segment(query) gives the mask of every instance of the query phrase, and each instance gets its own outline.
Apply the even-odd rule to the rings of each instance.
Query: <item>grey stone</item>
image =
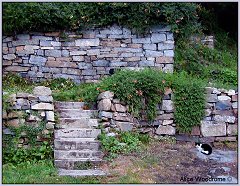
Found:
[[[38,51],[37,49],[37,55],[40,56],[44,56],[44,50],[39,49]]]
[[[164,72],[168,72],[173,73],[173,64],[165,64],[165,68],[164,66],[162,70]]]
[[[53,38],[52,37],[42,36],[32,36],[32,39],[39,40],[48,41],[49,40],[53,40]]]
[[[53,102],[53,97],[51,96],[39,96],[39,101],[44,102]]]
[[[126,112],[127,110],[128,109],[124,106],[120,104],[115,104],[115,108],[117,112]]]
[[[40,46],[49,47],[51,47],[52,46],[51,41],[42,40],[44,41],[42,41],[41,39],[40,44]]]
[[[162,126],[160,125],[156,130],[156,132],[155,133],[159,135],[167,134],[168,135],[175,135],[176,132],[175,127],[169,126],[171,125],[166,126]]]
[[[54,116],[54,112],[52,111],[46,111],[46,120],[49,121],[53,121],[54,123],[55,119]]]
[[[46,56],[53,57],[61,57],[61,51],[59,50],[46,50],[45,53]]]
[[[150,44],[151,42],[150,38],[134,38],[133,40],[132,38],[132,43],[145,43]]]
[[[50,130],[53,129],[54,129],[54,124],[56,123],[52,122],[47,122],[46,125],[46,129]]]
[[[6,54],[8,55],[3,55],[3,59],[10,60],[16,59],[16,55],[14,54]]]
[[[102,99],[98,104],[98,110],[99,110],[102,111],[100,110],[109,111],[111,108],[111,100],[109,99]]]
[[[218,96],[218,100],[221,101],[231,101],[231,97],[227,96]]]
[[[238,107],[238,102],[233,102],[232,104],[232,108],[235,109],[239,108]]]
[[[211,92],[214,94],[220,95],[221,93],[222,92],[217,89],[215,89]]]
[[[18,34],[17,37],[18,40],[29,40],[30,39],[30,35],[28,34]]]
[[[156,48],[156,44],[143,44],[143,49],[152,50],[156,50],[157,46]]]
[[[108,29],[100,30],[100,34],[111,34],[118,35],[123,34],[123,29],[122,31],[121,27],[115,25],[113,26]]]
[[[84,51],[72,51],[71,50],[70,55],[84,55],[88,52]]]
[[[39,66],[44,66],[47,60],[46,58],[39,56],[37,56],[31,55],[29,61],[29,63],[38,65]]]
[[[116,61],[118,62],[110,62],[109,65],[111,67],[121,67],[126,66],[129,64],[126,62]]]
[[[215,121],[223,122],[234,123],[235,123],[235,119],[237,119],[233,116],[227,116],[215,115],[214,118]]]
[[[100,66],[105,67],[109,66],[109,61],[105,60],[98,60],[93,62],[93,66]]]
[[[25,45],[39,45],[39,40],[33,39],[31,40],[22,40],[12,41],[12,45],[14,46]]]
[[[67,50],[62,50],[61,53],[62,51],[62,56],[65,57],[69,57],[69,51]]]
[[[218,98],[216,94],[208,94],[207,97],[207,102],[212,103],[219,101],[218,100]]]
[[[91,69],[92,68],[92,64],[83,62],[79,62],[81,63],[78,63],[78,68],[81,69]]]
[[[163,43],[159,43],[158,46],[158,50],[170,50],[174,49],[174,42],[170,41],[172,42],[167,41]]]
[[[146,60],[144,61],[140,61],[139,64],[140,67],[153,66],[154,66],[154,61],[150,61]]]
[[[173,109],[173,102],[170,100],[163,100],[162,103],[162,110],[167,111],[172,111]]]
[[[101,118],[112,118],[113,116],[112,112],[100,111],[98,117]]]
[[[96,75],[96,70],[91,70],[85,69],[87,70],[82,70],[82,75],[90,75],[88,76]]]
[[[170,57],[174,57],[174,51],[172,50],[164,50],[164,56]]]
[[[131,116],[130,115],[130,114],[125,113],[121,113],[115,112],[113,115],[113,119],[119,121],[126,121],[131,122],[132,120]]]
[[[114,96],[114,93],[109,91],[105,91],[105,92],[100,93],[98,96],[97,100],[106,99],[108,99],[112,100]]]
[[[90,49],[88,50],[87,51],[87,55],[100,55],[100,49]]]
[[[167,33],[167,40],[174,40],[174,38],[173,33]]]
[[[225,122],[221,122],[207,121],[201,121],[201,127],[200,127],[202,135],[205,137],[212,136],[225,136],[226,134],[226,126]]]
[[[148,57],[158,57],[163,56],[163,52],[161,51],[160,51],[147,50],[144,52],[146,52],[145,56]]]
[[[163,125],[169,125],[173,123],[173,120],[163,120],[162,126]]]
[[[75,45],[81,47],[95,46],[99,46],[99,38],[95,38],[97,39],[81,39],[75,40]]]
[[[232,136],[236,135],[237,137],[238,133],[238,125],[228,125],[227,130],[227,134]]]
[[[118,122],[117,120],[116,124],[120,129],[122,131],[132,131],[133,127],[133,124],[129,122]]]
[[[166,35],[164,34],[153,33],[151,37],[151,42],[153,43],[157,43],[161,42],[166,41]]]
[[[226,101],[218,101],[215,106],[216,110],[230,110],[232,105],[231,104],[230,100]]]
[[[33,110],[54,110],[54,106],[52,104],[48,103],[37,103],[39,104],[32,105],[31,108]]]
[[[73,56],[73,61],[84,61],[84,56]]]
[[[52,93],[51,89],[47,87],[43,86],[38,86],[33,89],[33,94],[37,96],[50,96]]]

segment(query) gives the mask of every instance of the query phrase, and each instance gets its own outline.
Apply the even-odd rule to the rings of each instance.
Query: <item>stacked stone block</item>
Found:
[[[174,114],[173,95],[171,89],[166,89],[165,94],[161,103],[157,105],[157,118],[152,122],[147,121],[145,111],[141,112],[141,119],[134,118],[128,111],[128,107],[125,103],[114,97],[114,93],[108,91],[101,93],[98,97],[98,103],[99,117],[102,121],[102,124],[106,131],[110,135],[112,134],[111,129],[119,131],[128,131],[137,130],[143,133],[147,133],[153,136],[162,135],[169,135],[176,136],[177,140],[186,141],[197,141],[208,142],[231,141],[237,141],[238,124],[237,126],[238,118],[238,93],[233,90],[218,89],[211,87],[206,87],[206,99],[205,116],[199,126],[193,127],[191,134],[176,133],[176,124],[174,120]]]
[[[200,131],[195,130],[198,133],[203,137],[211,137],[209,141],[236,141],[236,140],[238,128],[237,122],[238,124],[238,93],[234,91],[236,90],[231,90],[219,89],[211,87],[206,87],[206,96],[207,100],[205,113],[206,113],[204,118],[201,122],[200,129]]]
[[[12,37],[3,37],[3,73],[16,72],[35,81],[39,81],[47,79],[60,78],[68,78],[72,79],[76,82],[94,82],[105,76],[109,75],[110,68],[121,68],[140,69],[146,67],[150,67],[159,69],[165,72],[173,72],[174,42],[173,35],[170,31],[169,27],[158,26],[151,29],[148,34],[142,35],[138,35],[128,29],[114,25],[106,28],[97,28],[84,31],[80,34],[72,33],[66,33],[64,38],[58,33],[34,33],[17,35],[16,40]]]
[[[54,111],[53,98],[51,95],[52,91],[49,88],[41,86],[37,86],[39,87],[35,87],[32,94],[28,93],[18,93],[10,95],[8,101],[11,106],[7,111],[3,109],[3,134],[15,135],[9,130],[9,127],[15,127],[17,128],[23,125],[39,127],[42,121],[46,125],[42,132],[44,136],[52,134],[55,124]],[[24,146],[28,147],[28,138],[25,133],[23,133],[18,145],[20,147]],[[40,134],[37,138],[37,142],[42,140]]]
[[[146,116],[143,111],[141,116],[141,120],[134,118],[129,112],[129,107],[125,103],[114,97],[114,93],[107,91],[99,94],[98,99],[98,103],[99,117],[102,121],[102,124],[105,129],[107,133],[111,133],[111,129],[119,131],[126,131],[139,130],[144,133],[149,133],[159,135],[175,135],[175,124],[173,118],[173,109],[174,111],[173,103],[171,99],[172,93],[171,89],[166,89],[164,97],[161,104],[157,105],[157,116],[155,121],[149,122],[146,120]]]

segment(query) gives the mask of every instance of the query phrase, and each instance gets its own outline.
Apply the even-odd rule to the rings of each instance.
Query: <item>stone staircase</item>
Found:
[[[55,102],[55,108],[57,113],[59,113],[59,121],[56,125],[54,140],[54,152],[55,166],[58,170],[59,175],[78,176],[102,176],[107,174],[105,172],[97,168],[103,161],[103,153],[100,149],[100,143],[97,139],[98,135],[101,133],[101,129],[96,129],[98,126],[98,119],[95,119],[97,115],[97,110],[83,110],[84,102]]]

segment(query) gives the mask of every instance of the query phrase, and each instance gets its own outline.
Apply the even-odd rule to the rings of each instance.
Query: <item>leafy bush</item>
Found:
[[[157,70],[149,69],[145,69],[138,72],[129,70],[122,70],[114,74],[113,76],[103,79],[100,84],[98,90],[108,90],[113,91],[117,98],[125,102],[129,107],[131,113],[137,117],[140,117],[139,113],[141,109],[146,110],[147,117],[151,122],[156,116],[156,105],[161,102],[164,92],[164,85],[165,81],[164,78],[164,74]]]
[[[143,32],[153,25],[166,24],[171,25],[173,30],[174,31],[179,34],[187,35],[200,29],[200,25],[198,21],[197,9],[198,7],[196,3],[146,3],[101,3],[103,2],[95,3],[78,3],[74,2],[68,3],[51,2],[51,3],[29,2],[27,3],[3,3],[3,30],[4,34],[27,31],[41,31],[76,30],[80,30],[94,26],[102,26],[111,25],[115,23],[121,25],[134,29],[139,32]]]
[[[222,82],[220,83],[230,85],[237,86],[237,58],[236,51],[232,50],[226,50],[226,46],[224,47],[212,49],[206,47],[198,43],[190,43],[187,41],[179,41],[176,47],[175,54],[175,60],[174,67],[175,71],[180,72],[183,70],[192,75],[201,79],[205,79],[213,83]],[[222,42],[226,45],[227,41]]]
[[[53,158],[53,151],[51,141],[51,136],[41,134],[41,133],[45,127],[45,123],[43,122],[37,127],[29,126],[24,124],[20,125],[21,126],[17,128],[13,127],[8,127],[11,131],[14,134],[12,135],[3,134],[3,162],[4,164],[8,163],[17,164],[24,162],[35,162],[40,160],[51,159]],[[25,133],[28,140],[28,146],[27,148],[23,147],[18,147],[19,140],[23,137],[22,134]],[[43,142],[37,142],[37,136],[41,136],[40,137],[45,139],[45,141]]]
[[[168,76],[168,80],[171,88],[173,89],[174,97],[174,101],[173,99],[175,109],[174,114],[174,120],[175,120],[178,131],[183,132],[191,132],[192,127],[195,126],[199,125],[205,113],[204,109],[205,107],[205,97],[204,90],[205,84],[202,80],[189,76],[184,72],[183,72],[179,74],[175,74],[172,76]]]
[[[12,147],[8,148],[3,148],[3,164],[11,163],[11,164],[15,165],[20,164],[24,162],[36,162],[41,160],[52,159],[53,159],[53,150],[51,146],[48,142],[44,141],[40,146],[35,146],[27,149],[23,148],[16,148]]]
[[[128,153],[139,150],[142,143],[139,138],[143,139],[138,133],[128,132],[121,132],[116,136],[108,136],[104,133],[100,133],[102,134],[99,137],[100,142],[101,140],[102,147],[106,154],[107,154],[108,158],[113,158],[117,157],[118,154],[127,153]]]

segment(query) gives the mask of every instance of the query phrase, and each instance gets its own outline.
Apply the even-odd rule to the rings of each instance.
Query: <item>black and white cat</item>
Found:
[[[198,143],[196,141],[195,145],[198,150],[202,153],[206,155],[210,155],[212,152],[212,147],[210,145],[206,144]]]

